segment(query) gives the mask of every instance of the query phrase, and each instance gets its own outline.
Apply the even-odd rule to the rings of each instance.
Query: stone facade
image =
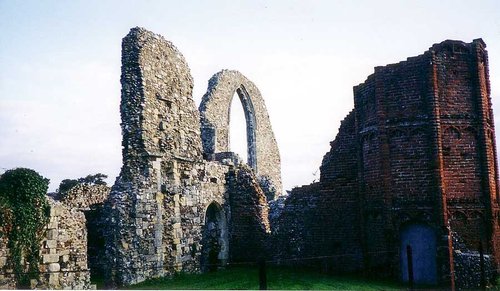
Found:
[[[103,185],[94,185],[78,184],[69,190],[64,196],[57,199],[55,199],[59,201],[71,208],[75,208],[79,210],[86,211],[96,206],[101,205],[108,199],[110,191],[110,187]]]
[[[60,201],[64,204],[73,209],[83,212],[85,216],[85,225],[87,232],[87,263],[91,274],[91,278],[102,278],[107,267],[106,260],[102,260],[105,256],[105,248],[104,243],[106,227],[106,220],[104,214],[104,204],[107,200],[111,189],[104,185],[93,185],[79,184],[72,188],[62,197],[60,197]]]
[[[49,198],[48,199],[51,210],[49,223],[46,228],[44,237],[41,242],[41,249],[39,269],[40,273],[39,278],[31,280],[31,287],[39,289],[90,289],[90,274],[87,264],[87,231],[84,214],[76,209],[72,209],[61,203]],[[16,283],[15,276],[13,273],[12,267],[9,263],[9,251],[7,248],[7,238],[0,241],[0,289],[16,289]]]
[[[487,54],[484,43],[481,39],[468,43],[449,40],[433,46],[424,54],[396,64],[375,68],[375,72],[363,83],[354,87],[355,108],[344,120],[330,150],[323,159],[320,182],[294,190],[288,199],[279,223],[275,230],[278,240],[297,242],[280,256],[322,255],[327,256],[343,255],[351,259],[331,261],[331,268],[382,272],[407,281],[406,267],[406,244],[413,248],[415,256],[421,256],[437,265],[415,266],[417,283],[432,283],[453,284],[454,267],[462,268],[464,264],[461,256],[461,266],[455,265],[450,230],[462,239],[468,250],[476,253],[481,242],[486,254],[492,256],[496,265],[500,256],[498,252],[499,216],[497,171],[493,116],[491,106]],[[430,251],[419,251],[423,244],[433,246]],[[432,274],[424,274],[424,270],[432,270]]]
[[[123,39],[122,52],[122,93],[121,108],[123,144],[123,166],[105,206],[107,220],[106,257],[110,259],[107,277],[110,284],[125,285],[140,282],[148,278],[170,275],[178,271],[195,272],[215,264],[221,264],[237,260],[254,260],[256,253],[263,249],[264,239],[269,232],[266,195],[260,186],[257,174],[271,177],[275,187],[281,188],[279,157],[276,146],[273,168],[269,160],[262,160],[262,170],[250,170],[225,148],[221,151],[207,151],[203,148],[200,115],[192,98],[193,81],[187,64],[180,52],[169,42],[162,37],[140,28],[135,28]],[[229,72],[240,79],[232,79],[233,91],[247,85],[253,98],[259,91],[238,72]],[[262,99],[248,99],[249,103],[254,102],[254,120],[268,118]],[[253,132],[259,136],[263,136],[276,145],[269,127]],[[229,112],[229,103],[221,103],[217,108],[221,112]],[[214,91],[212,82],[208,92]],[[245,252],[233,251],[245,248]],[[262,158],[260,154],[252,157]]]

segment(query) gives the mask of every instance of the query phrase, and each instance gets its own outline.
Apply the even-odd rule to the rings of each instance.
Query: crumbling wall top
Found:
[[[71,208],[88,209],[94,205],[101,204],[105,202],[109,195],[111,189],[107,186],[103,185],[91,185],[79,184],[69,190],[59,201]]]
[[[152,159],[159,157],[177,158],[191,160],[202,160],[199,115],[192,97],[193,80],[185,58],[172,43],[166,40],[161,36],[141,28],[133,28],[123,40],[122,47],[122,73],[121,77],[122,89],[121,114],[122,119],[123,149],[123,177],[134,177],[133,172],[148,166]]]

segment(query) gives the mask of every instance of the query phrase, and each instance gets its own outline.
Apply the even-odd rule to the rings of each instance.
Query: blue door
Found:
[[[412,251],[413,271],[414,284],[437,284],[436,242],[436,234],[432,228],[423,224],[412,224],[402,228],[400,236],[401,240],[400,251],[400,260],[402,280],[404,283],[409,281],[408,267],[407,246],[410,246]]]

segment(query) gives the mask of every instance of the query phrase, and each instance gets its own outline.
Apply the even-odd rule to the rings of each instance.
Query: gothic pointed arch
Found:
[[[264,100],[256,85],[239,72],[230,70],[222,70],[214,75],[209,81],[207,92],[203,97],[199,107],[201,124],[201,130],[204,155],[207,159],[212,159],[219,153],[229,152],[229,130],[230,108],[233,97],[236,93],[242,104],[246,121],[247,139],[248,165],[253,168],[257,175],[268,179],[274,186],[277,194],[281,193],[281,168],[280,155]]]

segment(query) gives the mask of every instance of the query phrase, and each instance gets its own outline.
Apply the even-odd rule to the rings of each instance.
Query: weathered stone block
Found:
[[[2,268],[6,265],[7,261],[7,257],[0,257],[0,268]]]
[[[59,261],[59,255],[57,254],[45,254],[47,255],[43,255],[43,263],[55,263]]]
[[[59,263],[50,263],[48,266],[48,270],[51,272],[56,272],[60,271],[60,267]]]
[[[53,288],[59,287],[59,273],[51,273],[53,274],[49,274],[49,285],[52,289]]]
[[[50,216],[52,217],[56,217],[61,215],[61,206],[57,205],[52,205],[50,211]]]
[[[55,240],[47,240],[46,243],[46,248],[55,249],[57,246],[57,241]]]
[[[58,230],[56,229],[51,229],[47,231],[47,239],[50,240],[57,240],[58,238]]]
[[[55,220],[52,220],[48,223],[47,228],[48,229],[57,229],[58,227],[58,221],[54,219]]]

